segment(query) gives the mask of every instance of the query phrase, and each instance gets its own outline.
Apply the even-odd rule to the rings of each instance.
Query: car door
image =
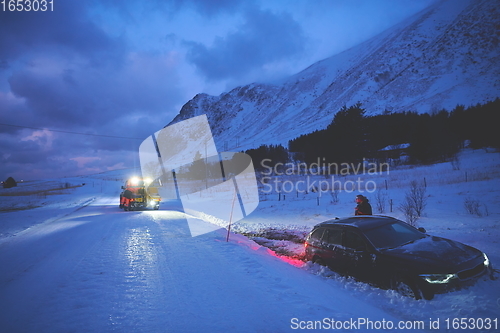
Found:
[[[332,227],[326,229],[322,237],[322,241],[324,252],[325,264],[332,269],[332,270],[341,274],[346,274],[346,265],[345,258],[343,254],[342,245],[342,229],[339,227]]]
[[[308,260],[312,260],[314,261],[318,259],[316,258],[322,258],[323,254],[322,237],[325,230],[325,228],[317,228],[309,235],[306,241],[306,255]]]
[[[377,278],[377,273],[375,269],[376,257],[374,253],[370,250],[371,248],[364,237],[363,238],[360,234],[353,230],[344,230],[342,237],[342,252],[343,260],[345,263],[347,275],[357,278],[364,281],[369,281]]]

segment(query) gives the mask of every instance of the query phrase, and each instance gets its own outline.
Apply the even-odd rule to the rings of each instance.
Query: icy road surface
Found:
[[[118,209],[115,197],[109,198],[104,197],[58,218],[39,223],[13,236],[0,239],[0,331],[6,332],[290,332],[292,317],[302,321],[330,318],[345,320],[362,316],[371,320],[398,320],[390,314],[354,297],[342,289],[333,288],[319,277],[297,268],[272,255],[270,251],[238,235],[231,235],[230,242],[226,242],[225,232],[215,232],[194,238],[190,236],[184,213],[165,206],[159,211],[125,212]],[[2,214],[2,219],[22,217],[21,212]]]

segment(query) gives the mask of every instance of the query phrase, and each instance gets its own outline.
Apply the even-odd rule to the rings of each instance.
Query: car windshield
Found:
[[[391,224],[387,224],[373,229],[367,230],[364,232],[366,236],[372,243],[376,248],[381,249],[393,248],[409,243],[413,242],[417,240],[425,237],[425,235],[412,227],[401,222],[396,222]]]

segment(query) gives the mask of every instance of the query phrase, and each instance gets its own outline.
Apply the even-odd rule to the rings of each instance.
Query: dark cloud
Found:
[[[97,70],[87,63],[79,64],[74,64],[65,60],[45,62],[40,61],[12,73],[8,80],[11,92],[17,97],[24,100],[27,107],[34,111],[35,117],[23,120],[29,126],[37,126],[41,124],[49,128],[73,128],[80,129],[87,126],[97,129],[121,118],[145,116],[160,116],[160,112],[166,109],[166,105],[172,104],[183,95],[179,92],[175,70],[175,60],[170,60],[162,54],[136,54],[127,61],[127,66],[118,70],[113,67],[102,67]],[[120,131],[122,127],[105,129],[114,134]],[[138,123],[131,121],[129,127]]]
[[[78,124],[82,122],[87,123],[85,115],[86,108],[90,106],[82,103],[82,99],[86,96],[76,93],[80,91],[72,88],[70,84],[66,83],[61,75],[43,75],[30,72],[25,70],[17,73],[10,77],[9,82],[12,91],[16,96],[24,98],[28,107],[36,111],[37,116],[36,120],[48,126],[71,124]]]
[[[111,38],[88,18],[87,13],[86,1],[69,1],[65,0],[55,2],[56,10],[43,12],[18,12],[0,11],[0,59],[4,62],[26,53],[31,53],[38,50],[46,51],[48,49],[69,50],[93,59],[97,64],[104,60],[118,61],[124,46],[123,41],[118,38]]]
[[[169,1],[155,0],[151,3],[150,1],[147,6],[154,4],[155,9],[161,8],[167,11],[171,14],[173,14],[186,9],[192,9],[194,10],[203,16],[211,18],[225,13],[233,13],[245,6],[251,5],[255,1],[249,0],[173,0]],[[117,2],[121,0],[113,0]]]
[[[0,92],[0,123],[15,124],[19,124],[22,119],[29,119],[34,117],[33,112],[25,105],[23,100],[16,98],[13,94],[9,93],[4,93]],[[19,128],[17,127],[12,127],[0,126],[0,133],[14,133],[18,132]]]
[[[124,139],[89,136],[65,133],[52,132],[45,130],[33,130],[23,129],[12,135],[0,134],[0,178],[12,176],[16,179],[34,179],[50,177],[58,177],[99,172],[116,167],[129,167],[134,164],[135,156],[141,141]]]
[[[178,0],[179,7],[182,7],[179,5],[190,5],[194,7],[197,11],[204,15],[211,16],[216,15],[220,13],[230,12],[234,12],[244,4],[248,5],[250,1],[238,0]]]
[[[81,174],[104,171],[111,167],[129,167],[133,162],[141,140],[136,140],[95,136],[100,134],[123,137],[144,138],[165,125],[176,115],[171,105],[180,104],[189,97],[180,91],[176,66],[178,60],[169,54],[141,52],[130,50],[123,54],[121,64],[117,65],[106,56],[103,61],[96,60],[97,51],[82,52],[78,51],[64,52],[69,46],[51,41],[44,49],[42,44],[27,49],[19,54],[12,53],[6,70],[0,73],[0,78],[9,90],[0,92],[0,108],[1,122],[15,125],[51,129],[90,134],[85,135],[25,129],[0,125],[0,177],[11,175],[26,179],[41,177]]]
[[[94,7],[100,7],[117,14],[129,24],[137,25],[141,25],[145,16],[151,16],[151,13],[159,13],[167,19],[172,19],[178,14],[187,10],[198,13],[202,17],[211,19],[216,18],[222,14],[235,13],[243,7],[254,4],[255,0],[160,0],[136,1],[138,0],[108,0],[104,1],[98,0],[85,0]]]
[[[14,154],[4,154],[0,156],[0,160],[2,164],[13,163],[21,164],[28,163],[38,163],[46,161],[47,155],[38,143],[30,140],[23,141],[11,142],[11,140],[0,140],[0,146],[3,151],[9,151],[6,149],[14,144],[19,148]],[[42,140],[41,145],[46,144],[43,139]]]
[[[295,58],[304,52],[306,39],[299,24],[287,13],[275,13],[265,10],[257,10],[253,9],[246,12],[244,24],[235,32],[229,34],[223,38],[217,38],[212,46],[208,47],[200,43],[186,41],[184,45],[188,46],[187,60],[194,64],[201,73],[211,80],[216,80],[241,77],[256,69],[268,64],[281,60]]]

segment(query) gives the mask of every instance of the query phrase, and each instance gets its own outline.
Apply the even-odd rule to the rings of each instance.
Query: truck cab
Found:
[[[122,187],[122,191],[120,195],[120,203],[119,207],[127,211],[150,208],[158,211],[161,200],[157,187],[151,186],[151,182],[150,180],[137,177],[133,177],[126,180],[125,184]]]

